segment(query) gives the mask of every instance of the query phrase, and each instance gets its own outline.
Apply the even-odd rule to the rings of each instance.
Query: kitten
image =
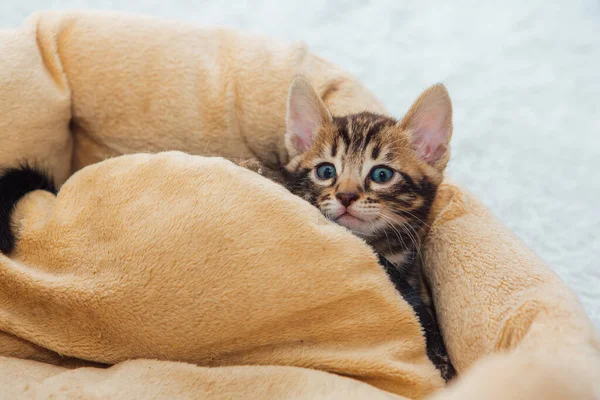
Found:
[[[290,161],[277,171],[255,160],[245,160],[238,163],[284,185],[293,193],[312,203],[328,218],[344,226],[363,239],[400,271],[417,291],[423,291],[419,260],[421,243],[427,230],[430,210],[450,156],[449,144],[452,133],[452,105],[447,91],[442,84],[433,85],[423,92],[402,120],[368,112],[363,112],[339,117],[332,115],[308,82],[303,77],[297,77],[290,88],[287,109],[285,142]]]
[[[449,157],[449,143],[452,132],[452,108],[449,96],[444,86],[440,84],[432,86],[421,95],[401,121],[386,116],[365,112],[334,118],[309,83],[302,78],[296,78],[291,87],[288,101],[286,146],[291,159],[283,170],[284,183],[290,190],[319,208],[325,216],[349,229],[368,243],[380,254],[402,271],[415,289],[420,290],[420,270],[417,263],[420,245],[426,230],[429,213]]]
[[[290,161],[277,172],[255,161],[247,161],[241,164],[283,184],[293,193],[312,203],[328,218],[345,227],[366,241],[386,261],[392,264],[397,271],[396,278],[406,281],[429,307],[431,301],[421,273],[420,258],[420,246],[426,232],[431,206],[450,156],[449,144],[452,133],[452,104],[446,88],[440,84],[431,86],[420,95],[402,120],[382,115],[364,112],[342,116],[333,116],[307,80],[299,76],[293,82],[288,95],[285,142]],[[441,336],[432,338],[433,333],[426,330],[428,345],[436,341],[438,349],[430,349],[430,356],[446,379],[455,373],[445,353]],[[430,309],[433,320],[436,314]]]

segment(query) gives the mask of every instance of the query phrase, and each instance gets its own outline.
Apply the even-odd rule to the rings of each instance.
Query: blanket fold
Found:
[[[442,386],[441,376],[426,356],[424,339],[413,310],[396,291],[371,249],[363,241],[321,215],[319,211],[275,183],[220,158],[205,158],[174,152],[152,155],[140,154],[117,157],[82,169],[65,183],[56,197],[48,192],[34,191],[22,199],[15,210],[13,223],[19,240],[10,258],[0,254],[0,329],[58,354],[111,365],[138,357],[188,362],[206,366],[245,365],[289,365],[317,369],[359,379],[379,388],[411,398],[421,398]],[[268,203],[269,215],[263,211]]]
[[[112,156],[141,151],[181,150],[232,158],[259,157],[262,161],[274,165],[285,160],[287,156],[282,139],[285,111],[285,99],[291,79],[298,74],[304,74],[336,114],[368,110],[380,112],[386,111],[380,101],[350,74],[309,51],[304,43],[288,43],[224,28],[200,28],[176,21],[104,12],[72,13],[47,12],[30,17],[21,29],[30,34],[34,32],[46,72],[59,88],[71,94],[71,126],[74,142],[72,157],[74,170]]]
[[[458,370],[465,370],[477,360],[490,353],[522,349],[542,350],[552,352],[572,348],[575,355],[577,349],[587,349],[587,355],[594,359],[598,357],[598,334],[573,292],[530,250],[482,204],[466,190],[448,182],[442,186],[436,204],[435,217],[423,251],[425,272],[431,282],[437,311],[451,358]]]

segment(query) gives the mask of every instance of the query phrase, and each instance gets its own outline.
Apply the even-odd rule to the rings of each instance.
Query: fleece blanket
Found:
[[[226,160],[252,156],[274,165],[286,160],[283,142],[285,99],[290,80],[298,73],[306,75],[335,114],[364,110],[386,112],[377,98],[346,72],[309,52],[303,45],[282,43],[225,29],[200,28],[152,18],[100,13],[42,13],[27,20],[19,30],[0,33],[0,80],[4,88],[0,100],[6,112],[0,119],[0,164],[7,168],[26,161],[45,167],[61,189],[57,197],[47,192],[32,192],[19,203],[12,218],[18,237],[15,253],[0,256],[2,290],[0,308],[2,388],[18,397],[119,397],[134,398],[205,397],[308,398],[321,397],[358,398],[390,396],[456,398],[596,398],[598,392],[599,348],[597,334],[573,293],[472,195],[448,180],[441,189],[423,256],[441,326],[451,358],[461,375],[447,390],[424,352],[424,339],[412,309],[401,299],[369,248],[343,229],[325,220],[316,210],[269,181]],[[191,156],[175,150],[218,157]]]

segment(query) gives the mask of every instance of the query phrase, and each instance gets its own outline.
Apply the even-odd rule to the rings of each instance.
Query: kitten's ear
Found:
[[[419,154],[422,159],[442,172],[449,160],[449,144],[452,134],[452,104],[448,92],[443,84],[436,84],[425,90],[413,104],[408,112],[400,123],[402,129],[409,132],[413,149]]]
[[[308,150],[314,142],[318,130],[323,124],[332,120],[332,117],[325,105],[309,83],[304,77],[298,76],[293,81],[289,91],[287,104],[286,127],[286,136],[285,141],[287,150],[291,158]]]

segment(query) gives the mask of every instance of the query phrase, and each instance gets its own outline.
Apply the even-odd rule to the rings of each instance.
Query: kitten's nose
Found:
[[[353,203],[353,202],[359,198],[358,194],[354,192],[343,192],[341,193],[337,193],[336,196],[342,204],[343,206],[347,207]]]

